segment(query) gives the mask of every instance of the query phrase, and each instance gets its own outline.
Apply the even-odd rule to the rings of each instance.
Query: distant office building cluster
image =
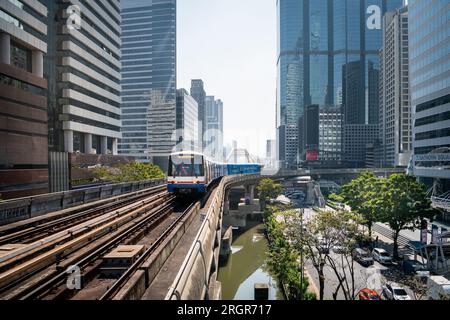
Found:
[[[279,36],[278,59],[277,135],[277,159],[282,167],[313,166],[322,163],[324,154],[328,154],[330,144],[320,143],[321,139],[341,143],[341,157],[329,158],[329,165],[352,167],[407,167],[432,189],[434,195],[445,194],[450,188],[450,82],[448,17],[450,9],[446,0],[427,1],[419,0],[409,0],[407,7],[401,0],[345,1],[277,0]],[[341,131],[334,126],[328,127],[319,115],[322,109],[334,106],[341,110]],[[380,8],[381,16],[376,16],[375,8]]]
[[[120,154],[131,156],[142,162],[153,162],[165,169],[167,156],[177,144],[174,134],[176,127],[176,0],[125,0],[121,2],[122,10],[121,14],[122,20],[122,72],[122,90],[121,94],[122,102],[122,130],[123,138],[120,143],[119,149]]]
[[[358,131],[365,132],[364,136],[370,135],[374,126],[379,124],[379,89],[380,67],[379,51],[382,45],[381,15],[378,24],[374,12],[367,10],[374,4],[382,15],[403,6],[403,0],[346,1],[277,0],[279,36],[278,60],[277,135],[277,157],[282,167],[297,167],[304,164],[314,151],[306,148],[308,144],[303,141],[304,137],[303,122],[299,120],[304,114],[307,107],[313,105],[328,107],[340,107],[343,121],[341,148],[355,150],[361,148],[363,141],[348,140],[356,130],[353,126],[358,125]],[[363,157],[361,153],[354,151],[355,158],[350,159],[346,166],[353,166],[360,162]]]
[[[199,145],[198,112],[198,104],[192,96],[184,89],[177,90],[176,119],[176,136],[177,142],[176,151],[183,151],[190,150],[195,151],[200,151]]]
[[[189,143],[188,148],[200,151],[209,146],[213,157],[223,160],[223,102],[206,96],[202,80],[193,80],[191,95],[184,89],[176,91],[176,0],[106,0],[96,1],[10,0],[0,2],[0,165],[0,193],[2,198],[34,195],[51,191],[60,191],[69,189],[74,169],[82,180],[87,167],[97,164],[119,163],[133,159],[144,162],[152,162],[166,170],[168,154],[177,148],[180,141]]]
[[[224,161],[224,149],[223,134],[224,130],[223,111],[223,102],[219,99],[216,100],[214,96],[210,96],[206,94],[204,82],[200,79],[195,79],[191,81],[190,94],[197,103],[198,107],[198,136],[199,138],[198,145],[201,151],[217,161]]]

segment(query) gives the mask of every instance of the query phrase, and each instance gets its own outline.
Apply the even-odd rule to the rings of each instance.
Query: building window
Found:
[[[32,62],[31,51],[13,42],[11,44],[11,65],[29,72],[32,72]]]

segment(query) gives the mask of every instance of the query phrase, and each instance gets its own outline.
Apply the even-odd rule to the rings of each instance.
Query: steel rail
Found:
[[[127,269],[123,275],[102,295],[99,300],[108,300],[113,298],[119,291],[123,286],[140,267],[162,243],[167,237],[184,218],[189,215],[198,203],[199,202],[193,203],[165,230],[151,246],[134,262],[131,267]]]
[[[0,237],[0,245],[15,243],[24,243],[24,240],[28,240],[31,238],[35,241],[39,239],[35,237],[42,233],[47,233],[46,236],[62,231],[63,229],[54,230],[58,227],[69,227],[74,226],[78,223],[100,216],[106,212],[112,210],[116,210],[141,199],[159,192],[160,191],[164,190],[164,188],[160,186],[151,188],[145,192],[135,195],[131,197],[122,199],[111,203],[107,203],[96,208],[91,208],[85,211],[83,211],[47,222],[37,226],[22,230]],[[83,220],[82,218],[87,218]]]
[[[72,263],[70,267],[77,267],[81,268],[96,260],[100,256],[109,251],[118,245],[132,234],[146,226],[150,225],[161,216],[165,215],[172,207],[174,200],[173,198],[164,205],[164,206],[138,223],[129,228],[124,230],[118,235],[111,240],[90,252],[80,255],[79,261]],[[64,270],[55,275],[43,283],[37,285],[15,296],[14,299],[26,300],[35,298],[49,290],[68,277],[69,274]]]

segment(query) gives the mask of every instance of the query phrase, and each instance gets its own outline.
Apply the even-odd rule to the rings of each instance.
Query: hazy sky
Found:
[[[208,95],[213,95],[224,102],[224,143],[237,139],[240,147],[246,147],[252,154],[265,155],[265,140],[275,138],[276,69],[276,29],[276,0],[178,0],[177,10],[178,54],[178,72],[177,87],[189,90],[191,79],[201,78],[205,83],[205,89]]]

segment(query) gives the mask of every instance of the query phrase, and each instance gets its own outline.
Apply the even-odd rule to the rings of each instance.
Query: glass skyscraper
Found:
[[[135,157],[141,162],[152,162],[164,168],[166,163],[167,154],[171,152],[176,143],[173,135],[176,129],[176,0],[121,0],[122,12],[122,129],[123,138],[119,145],[119,153]]]
[[[277,0],[278,26],[278,78],[277,119],[278,137],[284,137],[285,141],[278,141],[279,160],[287,166],[296,164],[304,155],[299,118],[303,115],[306,106],[315,104],[327,106],[338,105],[343,107],[345,124],[378,124],[379,60],[379,52],[382,40],[381,21],[383,13],[402,7],[404,0]]]
[[[409,47],[410,69],[410,83],[412,106],[415,112],[413,133],[414,139],[413,145],[415,157],[414,173],[430,186],[434,186],[434,195],[439,196],[450,190],[450,73],[450,32],[449,27],[450,5],[448,0],[421,1],[417,0],[409,0]]]

